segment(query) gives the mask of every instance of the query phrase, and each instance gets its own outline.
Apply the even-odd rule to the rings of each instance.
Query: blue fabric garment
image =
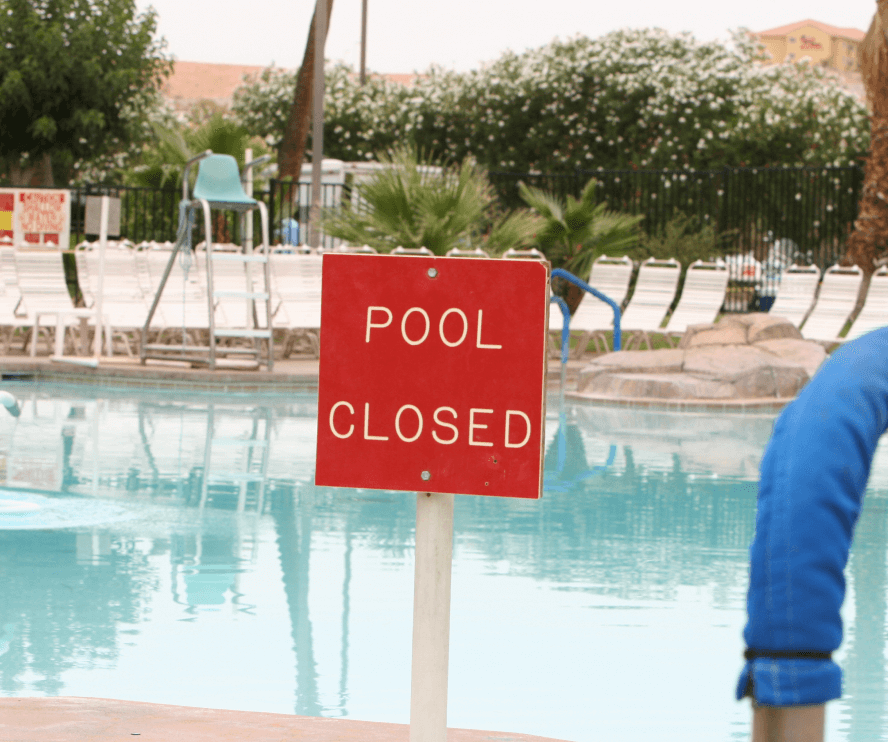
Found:
[[[747,647],[760,653],[771,651],[833,652],[842,640],[842,625],[839,610],[845,595],[844,570],[877,442],[888,426],[888,328],[883,328],[850,342],[833,353],[798,396],[779,416],[761,463],[755,534],[750,550],[750,583],[747,601],[748,621],[743,634]],[[757,657],[745,663],[736,691],[737,699],[750,694],[760,705],[785,706],[818,704],[841,696],[841,669],[831,660]]]

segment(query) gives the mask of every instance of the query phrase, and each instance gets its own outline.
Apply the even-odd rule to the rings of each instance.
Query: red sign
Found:
[[[822,45],[814,38],[803,35],[801,35],[801,45],[800,43],[802,49],[811,49],[818,50],[822,49]]]
[[[317,485],[533,498],[541,495],[544,431],[548,286],[548,266],[537,261],[346,254],[325,254],[323,260],[317,451],[315,481]]]

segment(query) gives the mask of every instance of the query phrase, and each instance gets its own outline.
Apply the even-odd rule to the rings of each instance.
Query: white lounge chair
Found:
[[[15,269],[14,248],[4,246],[0,248],[0,304],[0,349],[4,355],[7,353],[16,331],[29,325],[27,313],[23,305],[20,292],[18,288],[17,275]]]
[[[857,266],[844,267],[835,265],[825,271],[818,296],[814,307],[801,329],[804,338],[823,342],[841,342],[839,335],[855,307],[864,272]]]
[[[467,249],[453,248],[446,252],[446,257],[490,258],[489,254],[480,248],[477,247],[472,249]]]
[[[665,329],[667,335],[682,335],[690,324],[708,324],[713,322],[723,304],[729,276],[728,267],[722,262],[710,263],[699,260],[688,266],[679,303],[670,318]]]
[[[681,269],[680,263],[673,258],[662,260],[650,258],[641,264],[633,294],[621,320],[621,331],[630,334],[629,341],[625,344],[627,349],[634,343],[640,346],[642,340],[651,348],[649,332],[659,332],[664,318],[674,298]]]
[[[818,266],[799,266],[794,264],[785,269],[780,276],[778,293],[768,313],[774,316],[784,318],[799,328],[814,304],[815,295],[821,274]]]
[[[273,305],[272,309],[275,325],[287,327],[288,333],[284,348],[284,357],[288,357],[293,351],[299,336],[307,337],[311,352],[317,356],[319,352],[319,340],[321,309],[322,256],[317,254],[307,255],[273,253],[270,258],[270,263],[274,301],[280,301],[279,305]],[[285,317],[287,324],[282,324]]]
[[[605,333],[613,328],[614,313],[611,305],[586,292],[570,321],[570,330],[581,333],[578,343],[574,351],[575,357],[581,358],[590,339],[594,338],[598,349],[600,341],[602,349],[606,351]],[[633,269],[633,262],[625,256],[619,258],[602,255],[594,261],[588,282],[590,286],[612,299],[618,306],[622,306],[626,296]]]
[[[120,338],[128,356],[134,355],[133,344],[147,317],[149,305],[140,279],[136,253],[129,247],[112,247],[110,243],[104,258],[104,276],[101,281],[102,291],[102,311],[112,332],[112,338]],[[78,281],[87,307],[96,307],[101,269],[101,258],[97,243],[85,249],[77,250],[75,254],[78,274]],[[154,329],[162,330],[162,324],[158,323],[159,317],[155,317]]]
[[[22,301],[20,307],[26,311],[24,325],[32,327],[25,342],[31,341],[30,354],[35,357],[42,321],[47,318],[54,320],[48,325],[56,327],[55,355],[63,355],[65,331],[80,322],[81,332],[81,345],[85,340],[85,326],[95,325],[95,310],[75,307],[67,287],[61,251],[55,250],[41,250],[25,249],[15,251],[14,257],[19,289]]]
[[[888,266],[883,266],[872,275],[865,302],[861,310],[844,339],[846,341],[854,339],[873,330],[885,327],[888,323]]]

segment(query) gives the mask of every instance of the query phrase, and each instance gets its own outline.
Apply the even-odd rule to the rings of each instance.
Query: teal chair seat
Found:
[[[213,154],[200,161],[197,178],[192,194],[194,199],[204,199],[214,208],[242,211],[247,211],[257,207],[258,202],[246,194],[241,183],[239,169],[235,158],[229,155],[219,154]]]

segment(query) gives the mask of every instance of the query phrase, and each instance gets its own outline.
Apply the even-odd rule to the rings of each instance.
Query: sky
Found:
[[[472,70],[510,50],[520,52],[546,44],[556,38],[566,39],[580,34],[593,38],[621,28],[659,27],[671,32],[689,31],[701,41],[729,38],[729,30],[743,27],[759,31],[810,18],[835,26],[867,29],[876,6],[875,0],[748,0],[734,4],[707,0],[607,0],[546,0],[538,5],[512,0],[450,0],[432,3],[427,0],[368,0],[367,43],[367,69],[383,73],[422,72],[433,64],[458,71]],[[212,0],[136,0],[141,11],[153,5],[158,14],[158,33],[167,40],[167,50],[177,60],[293,68],[301,63],[315,0],[251,0],[241,3]],[[360,66],[361,0],[335,0],[326,47],[326,59]]]

